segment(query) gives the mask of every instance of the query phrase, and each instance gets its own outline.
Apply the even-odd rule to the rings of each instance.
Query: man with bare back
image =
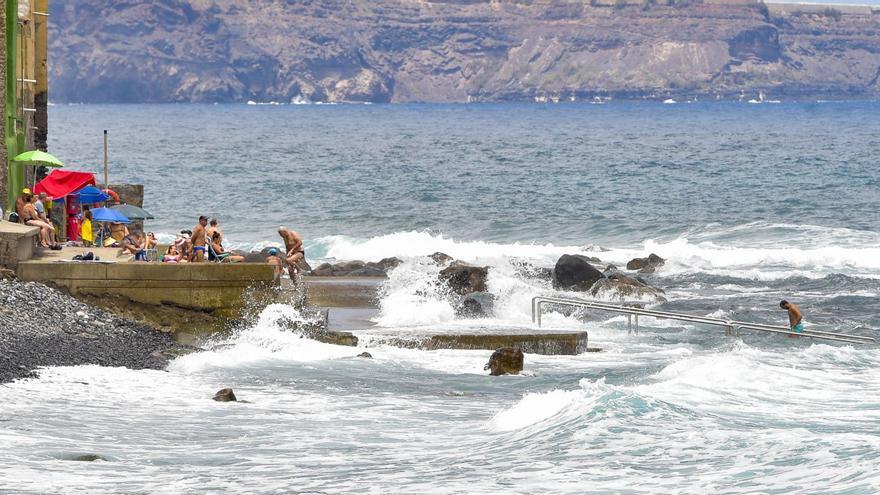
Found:
[[[208,223],[208,219],[204,216],[200,216],[198,225],[193,230],[191,237],[192,250],[191,261],[196,262],[205,262],[207,245],[207,236],[206,227]]]
[[[783,299],[780,303],[780,308],[785,310],[788,312],[790,327],[792,332],[800,333],[804,333],[803,318],[803,314],[798,306]]]
[[[305,261],[303,244],[302,239],[297,232],[283,227],[279,227],[278,232],[284,241],[285,247],[285,253],[282,257],[286,262],[290,276],[293,277],[295,273],[305,271]]]

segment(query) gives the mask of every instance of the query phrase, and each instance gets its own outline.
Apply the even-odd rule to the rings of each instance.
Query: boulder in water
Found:
[[[495,297],[492,293],[484,292],[474,292],[467,295],[460,300],[456,308],[456,315],[465,318],[481,318],[491,316],[494,312],[494,307]]]
[[[385,258],[381,260],[377,263],[384,270],[387,272],[394,269],[398,266],[404,261],[396,257],[391,257],[389,258]]]
[[[600,296],[611,299],[620,301],[633,300],[652,300],[658,302],[665,302],[666,300],[664,296],[665,292],[661,289],[649,286],[645,281],[638,278],[629,277],[619,273],[614,273],[596,283],[592,288],[590,292],[593,297]]]
[[[225,388],[218,391],[213,398],[213,400],[223,402],[238,401],[233,391],[233,389],[229,388]]]
[[[523,352],[519,349],[509,348],[502,348],[493,352],[487,364],[485,365],[484,370],[490,370],[490,376],[498,376],[508,374],[518,374],[523,370],[524,358]]]
[[[460,295],[467,295],[474,292],[487,292],[486,281],[488,274],[488,267],[479,267],[457,262],[442,270],[439,275],[440,280],[445,283],[456,293]]]
[[[540,267],[536,266],[530,262],[520,259],[511,259],[510,263],[513,267],[517,275],[523,278],[532,279],[546,280],[548,281],[552,279],[552,269],[545,267]]]
[[[591,258],[580,255],[569,255],[567,254],[560,257],[555,266],[553,272],[552,280],[555,288],[564,290],[581,291],[588,291],[598,281],[606,277],[603,273],[590,264]]]
[[[629,261],[626,266],[627,270],[636,270],[642,273],[653,273],[657,268],[665,263],[664,259],[653,253],[651,253],[648,257],[642,258],[635,258]]]
[[[436,252],[428,257],[433,260],[436,265],[442,265],[450,263],[453,259],[452,257],[444,253],[440,252]]]
[[[368,352],[362,352],[356,357],[368,359],[372,359],[374,357]]]

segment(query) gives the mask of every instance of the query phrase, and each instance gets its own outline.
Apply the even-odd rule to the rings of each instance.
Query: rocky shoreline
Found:
[[[0,280],[0,384],[17,379],[37,376],[39,367],[95,364],[105,366],[121,366],[133,369],[163,369],[169,358],[188,350],[173,341],[170,335],[147,326],[126,320],[102,309],[85,304],[62,292],[39,283]]]

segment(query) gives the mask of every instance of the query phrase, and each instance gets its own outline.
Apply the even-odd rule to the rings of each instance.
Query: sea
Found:
[[[279,225],[302,233],[309,263],[401,257],[403,261],[380,286],[376,311],[358,332],[491,332],[532,329],[531,298],[537,295],[585,296],[555,291],[549,283],[516,270],[520,262],[551,268],[562,254],[583,254],[623,268],[629,259],[655,253],[667,260],[647,281],[665,291],[666,302],[646,302],[653,309],[779,325],[788,322],[780,298],[801,305],[807,329],[876,337],[880,334],[880,126],[880,102],[740,102],[561,104],[376,105],[51,105],[48,149],[73,169],[102,173],[102,132],[108,129],[110,181],[145,184],[145,206],[156,218],[145,225],[166,240],[204,215],[218,218],[229,248],[251,250],[279,244]],[[308,317],[289,305],[275,304],[260,310],[242,328],[205,344],[206,351],[175,358],[165,372],[91,366],[44,368],[39,377],[0,385],[0,493],[616,493],[806,493],[873,494],[880,491],[880,347],[745,332],[737,338],[701,324],[641,318],[639,333],[629,333],[625,317],[607,314],[584,318],[560,310],[544,315],[545,328],[586,331],[597,352],[571,356],[525,355],[524,372],[517,376],[492,377],[483,369],[491,351],[400,349],[365,338],[357,349],[320,343],[289,332],[281,321]],[[453,301],[434,284],[439,268],[425,258],[438,250],[462,261],[489,266],[488,290],[496,297],[493,317],[457,318]],[[210,396],[221,387],[233,387],[241,403],[215,403]],[[374,359],[354,357],[367,350]]]

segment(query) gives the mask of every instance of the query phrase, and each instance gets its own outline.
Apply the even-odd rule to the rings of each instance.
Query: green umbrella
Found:
[[[51,154],[38,150],[27,151],[14,157],[13,161],[18,162],[24,162],[37,163],[49,167],[63,167],[63,163]]]
[[[133,205],[124,204],[120,204],[109,207],[110,209],[115,210],[132,220],[143,220],[154,219],[153,215],[141,208]]]

